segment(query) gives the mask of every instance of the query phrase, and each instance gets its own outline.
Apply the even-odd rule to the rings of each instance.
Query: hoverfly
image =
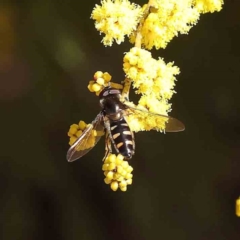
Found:
[[[183,131],[185,128],[183,123],[176,119],[171,117],[146,111],[139,109],[131,107],[127,105],[121,101],[121,94],[120,90],[107,86],[100,92],[99,98],[101,109],[100,113],[96,117],[94,121],[86,128],[82,134],[76,141],[69,149],[67,153],[67,160],[70,162],[74,161],[82,157],[94,147],[97,143],[100,140],[101,136],[96,136],[95,141],[93,146],[85,149],[84,145],[85,146],[91,134],[92,130],[101,131],[105,131],[106,135],[106,139],[105,144],[106,148],[105,157],[112,151],[111,144],[113,145],[117,153],[119,153],[124,156],[125,159],[131,159],[135,152],[135,147],[134,134],[130,129],[126,120],[126,111],[129,110],[135,113],[143,113],[161,118],[167,120],[166,125],[165,132],[176,132]],[[83,150],[79,150],[80,146]]]

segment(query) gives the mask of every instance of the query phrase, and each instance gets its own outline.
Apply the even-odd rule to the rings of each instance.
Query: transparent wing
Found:
[[[90,151],[98,142],[104,133],[103,116],[101,112],[100,112],[92,123],[84,130],[82,134],[76,141],[69,149],[67,153],[67,161],[71,162],[76,160],[80,158]]]
[[[157,119],[155,120],[158,121],[164,121],[165,125],[165,131],[168,132],[175,132],[184,131],[185,129],[185,127],[183,123],[177,119],[172,117],[156,113],[150,112],[146,110],[141,109],[129,106],[126,104],[125,104],[127,109],[130,115],[132,111],[132,113],[143,118],[149,117],[150,118],[151,116]]]

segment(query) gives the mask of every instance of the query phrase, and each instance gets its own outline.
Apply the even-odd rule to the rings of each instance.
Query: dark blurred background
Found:
[[[104,143],[103,139],[86,157],[73,163],[68,163],[65,156],[69,146],[67,134],[70,125],[81,120],[91,122],[99,111],[98,99],[86,88],[96,70],[108,71],[116,82],[123,80],[122,61],[123,55],[131,46],[127,41],[120,46],[104,47],[101,43],[102,36],[94,29],[94,22],[89,18],[93,7],[98,1],[57,0],[47,1],[38,0],[6,1],[1,0],[0,5],[0,139],[1,143],[0,160],[0,239],[42,239],[70,240],[121,239],[151,240],[155,239],[184,240],[240,240],[240,219],[235,216],[235,202],[240,194],[240,92],[240,0],[226,0],[222,12],[202,15],[198,24],[192,28],[189,34],[180,36],[171,41],[165,50],[154,51],[154,57],[162,56],[167,62],[174,61],[181,70],[176,87],[177,94],[172,99],[172,115],[182,120],[186,126],[186,132],[166,135],[155,132],[143,132],[136,134],[137,152],[131,163],[134,168],[133,185],[129,187],[127,192],[112,192],[104,182],[101,160],[104,154]],[[143,5],[146,1],[139,1],[135,2]]]

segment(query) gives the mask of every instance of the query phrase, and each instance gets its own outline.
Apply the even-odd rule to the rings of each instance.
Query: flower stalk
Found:
[[[142,19],[140,21],[136,32],[135,47],[141,48],[142,33],[141,32],[143,25],[143,24],[145,20],[149,14],[150,12],[150,8],[153,7],[156,0],[149,0],[148,4],[147,4],[145,9],[143,13]]]
[[[142,19],[141,19],[137,28],[136,33],[135,47],[140,48],[141,48],[141,42],[142,36],[141,29],[142,31],[143,24],[145,20],[149,14],[150,12],[150,8],[155,5],[154,4],[155,0],[149,0],[148,4],[147,4],[146,8],[143,13]],[[125,100],[129,100],[129,93],[131,86],[131,80],[129,78],[125,78],[124,83],[124,85],[122,93],[123,97]]]

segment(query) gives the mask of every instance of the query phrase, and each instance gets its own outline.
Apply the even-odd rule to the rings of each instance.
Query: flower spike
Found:
[[[104,182],[109,185],[111,190],[116,190],[127,191],[127,186],[132,184],[133,170],[129,163],[131,158],[135,151],[135,144],[133,132],[154,130],[162,132],[176,132],[184,130],[184,125],[178,120],[168,116],[172,106],[170,101],[175,92],[176,76],[180,73],[180,69],[171,62],[166,63],[162,57],[152,58],[151,49],[164,49],[172,39],[180,34],[188,34],[191,28],[197,24],[201,14],[209,12],[220,11],[224,0],[149,0],[142,7],[127,0],[102,0],[100,5],[95,5],[91,17],[95,22],[96,29],[104,35],[102,41],[105,46],[111,46],[115,42],[120,45],[127,37],[133,45],[124,55],[123,62],[123,70],[125,77],[122,82],[117,83],[112,81],[112,76],[107,72],[97,71],[88,85],[88,89],[99,97],[101,108],[100,112],[91,124],[81,121],[77,124],[72,124],[68,132],[70,148],[70,162],[80,158],[96,145],[101,136],[105,135],[105,156],[103,162],[102,169],[105,177]],[[140,97],[136,104],[128,100],[131,86]],[[240,202],[238,198],[236,214],[240,217],[239,208]],[[116,154],[112,153],[112,145],[116,151]]]

